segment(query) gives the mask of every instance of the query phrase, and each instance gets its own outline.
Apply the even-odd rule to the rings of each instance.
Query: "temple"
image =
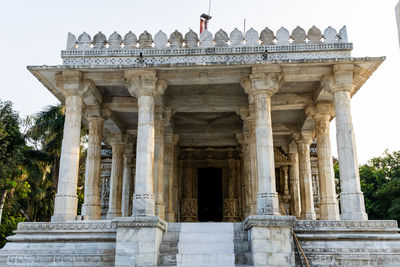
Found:
[[[236,28],[228,35],[223,29],[213,34],[205,29],[199,36],[191,30],[183,36],[178,30],[168,35],[160,31],[153,36],[146,31],[138,36],[130,32],[123,37],[115,32],[107,38],[101,31],[92,38],[85,32],[77,38],[69,32],[66,49],[60,53],[64,64],[57,66],[28,66],[29,70],[66,108],[58,187],[51,222],[20,223],[16,235],[9,237],[10,242],[0,252],[0,264],[9,265],[134,266],[302,266],[306,257],[312,266],[384,265],[398,266],[400,258],[400,238],[396,221],[368,221],[360,184],[356,146],[352,120],[350,100],[385,59],[351,57],[353,45],[348,40],[346,26],[338,32],[330,26],[322,32],[314,26],[307,31],[297,26],[291,33],[283,27],[275,33],[267,27],[259,33],[251,27],[245,34]],[[81,126],[83,122],[89,128],[83,207],[78,215],[77,185]],[[333,166],[332,147],[337,148],[340,178],[335,180]],[[337,146],[330,143],[330,121],[335,118]],[[296,233],[299,243],[293,242],[292,231]],[[306,254],[300,254],[299,245]]]

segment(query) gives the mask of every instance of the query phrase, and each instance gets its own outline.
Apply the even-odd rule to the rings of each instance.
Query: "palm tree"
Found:
[[[35,116],[32,127],[28,130],[27,135],[30,138],[36,149],[46,153],[48,158],[51,158],[52,171],[53,183],[54,188],[57,188],[58,180],[59,167],[63,134],[65,115],[65,108],[60,104],[53,106],[55,105],[48,106],[41,111]]]

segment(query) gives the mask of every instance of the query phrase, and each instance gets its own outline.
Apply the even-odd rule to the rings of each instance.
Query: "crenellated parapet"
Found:
[[[322,31],[314,26],[307,31],[297,26],[291,33],[283,27],[274,32],[267,27],[259,33],[253,27],[244,33],[236,28],[229,34],[221,29],[214,34],[206,30],[199,35],[191,30],[184,35],[177,30],[168,35],[160,30],[153,36],[146,31],[137,36],[130,31],[123,37],[115,31],[107,38],[101,31],[92,37],[85,32],[77,37],[69,32],[66,50],[62,51],[63,64],[72,66],[83,65],[97,66],[118,65],[129,65],[134,67],[172,65],[196,65],[252,63],[267,61],[318,59],[347,58],[351,57],[352,43],[348,42],[347,33],[345,25],[338,33],[333,27],[329,27]]]

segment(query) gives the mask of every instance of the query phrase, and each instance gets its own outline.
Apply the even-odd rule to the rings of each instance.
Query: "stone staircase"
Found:
[[[178,266],[187,267],[191,266],[196,267],[216,266],[223,267],[248,266],[252,266],[250,247],[247,237],[247,232],[243,230],[241,223],[169,223],[167,230],[163,235],[162,242],[160,246],[159,262],[159,266]]]

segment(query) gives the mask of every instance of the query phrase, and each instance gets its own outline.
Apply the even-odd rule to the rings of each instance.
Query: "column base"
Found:
[[[167,221],[170,222],[176,222],[176,220],[174,212],[168,212],[167,215]]]
[[[305,212],[307,213],[302,213],[300,214],[300,218],[303,220],[316,220],[316,216],[315,212]]]
[[[164,203],[160,202],[156,202],[156,214],[160,219],[164,220],[165,218],[165,207]]]
[[[340,195],[341,209],[341,219],[344,220],[368,220],[368,216],[365,212],[365,210],[364,197],[362,192],[358,192],[354,193],[341,193]]]
[[[120,217],[115,220],[117,227],[116,243],[115,262],[115,266],[119,267],[124,266],[130,266],[134,263],[135,266],[157,266],[159,254],[159,247],[162,240],[162,234],[166,228],[166,222],[155,216],[150,216],[146,217]]]
[[[108,220],[111,220],[117,217],[121,217],[122,216],[121,212],[111,210],[111,211],[108,212],[106,216],[107,221]]]
[[[280,215],[279,208],[279,203],[277,193],[257,193],[257,215],[274,215],[278,216]]]
[[[247,217],[244,222],[244,228],[248,231],[249,241],[251,246],[252,258],[254,266],[261,267],[283,266],[288,267],[295,267],[294,246],[292,234],[292,230],[295,223],[295,217],[293,216],[256,215]]]
[[[321,202],[320,205],[320,219],[323,220],[340,220],[340,216],[338,207],[338,203],[334,202],[330,201],[332,202]]]
[[[147,194],[133,194],[132,205],[133,203],[132,216],[154,216],[155,212],[155,204],[154,195],[150,193],[145,193]]]
[[[55,199],[54,208],[54,214],[51,218],[52,223],[53,222],[64,222],[74,220],[76,221],[78,200],[76,194],[75,196],[67,195],[56,195]]]
[[[86,220],[100,220],[101,210],[101,206],[97,204],[83,204],[82,207],[82,211],[81,213],[85,221]]]

